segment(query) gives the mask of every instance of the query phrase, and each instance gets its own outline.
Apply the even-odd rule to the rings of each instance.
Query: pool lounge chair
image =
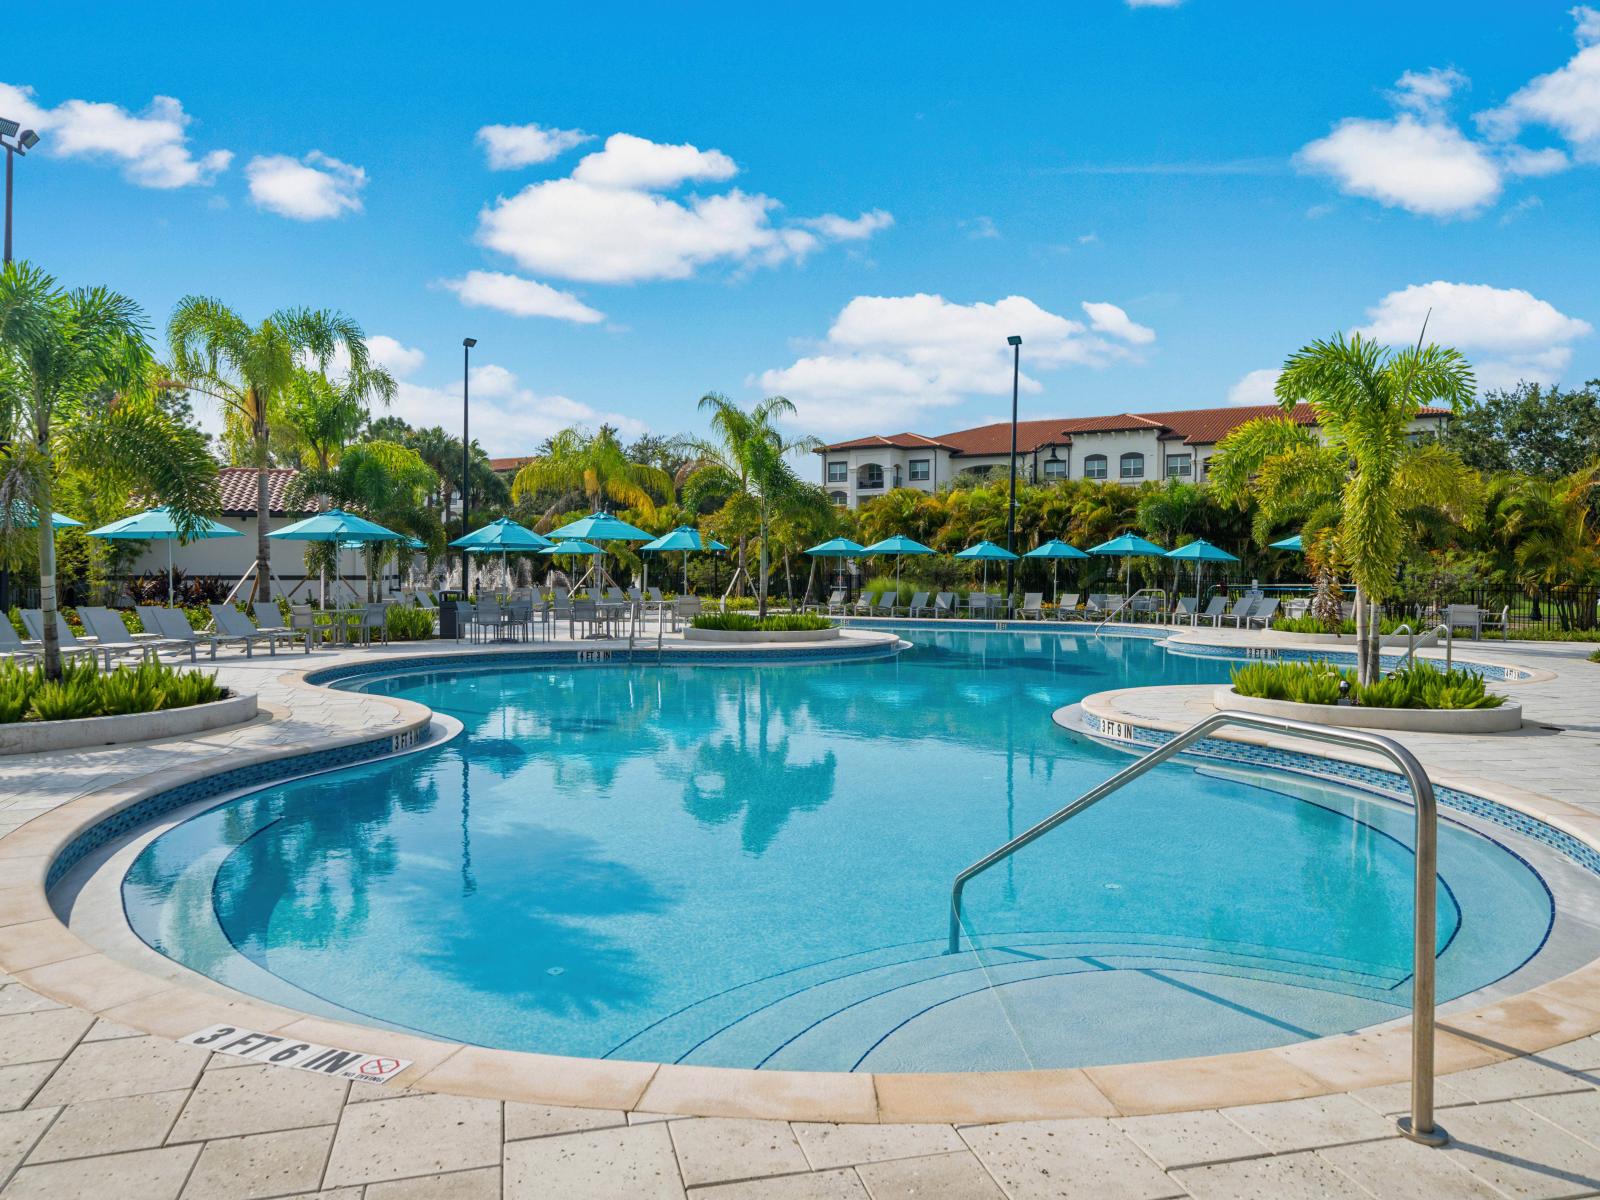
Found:
[[[898,592],[887,590],[880,594],[877,602],[869,611],[871,615],[879,617],[893,617],[896,611],[898,596]]]
[[[700,597],[692,595],[678,597],[674,602],[671,609],[672,617],[672,630],[677,631],[681,620],[686,625],[702,612],[702,601]]]
[[[1279,599],[1271,598],[1263,601],[1253,608],[1245,620],[1245,628],[1254,627],[1259,623],[1259,627],[1263,629],[1269,628],[1279,606]]]
[[[1443,623],[1449,625],[1452,630],[1465,630],[1470,632],[1474,640],[1480,639],[1483,627],[1483,618],[1481,610],[1474,604],[1451,604],[1446,607]]]
[[[955,592],[939,592],[935,597],[932,608],[932,614],[935,618],[956,616],[957,610],[957,598]]]
[[[1212,597],[1205,609],[1194,614],[1190,620],[1190,625],[1197,626],[1203,621],[1216,626],[1222,617],[1227,614],[1228,604],[1226,596],[1220,594]]]
[[[106,607],[79,606],[78,613],[88,634],[96,639],[95,650],[100,654],[106,669],[110,669],[112,658],[118,656],[152,658],[162,649],[176,649],[184,644],[163,638],[136,638],[129,632],[123,619]],[[187,646],[193,662],[195,655],[195,649],[192,643]]]
[[[1042,593],[1025,593],[1022,606],[1017,615],[1023,619],[1043,619],[1044,615],[1042,604]]]
[[[1072,593],[1058,599],[1056,611],[1057,619],[1064,620],[1075,619],[1079,616],[1078,605],[1080,597],[1078,593]]]
[[[929,592],[918,592],[913,594],[911,602],[903,607],[906,617],[915,616],[918,611],[928,608]]]
[[[25,643],[9,620],[0,613],[0,658],[30,659],[41,653],[38,643]]]
[[[58,611],[55,615],[59,647],[63,655],[86,655],[97,657],[96,648],[79,640],[73,632],[62,614]],[[23,609],[21,614],[24,627],[32,640],[39,642],[42,650],[44,624],[42,609]]]
[[[208,611],[212,614],[215,637],[244,642],[248,649],[258,642],[265,642],[270,655],[275,655],[278,642],[286,640],[292,645],[295,635],[294,631],[286,629],[281,632],[259,629],[250,619],[231,604],[207,604]],[[309,640],[306,645],[307,654],[310,649]],[[214,657],[215,641],[212,647]]]
[[[1197,598],[1185,596],[1179,598],[1177,605],[1171,613],[1167,615],[1169,623],[1176,625],[1182,623],[1192,623],[1194,617],[1198,607]]]
[[[1239,628],[1245,628],[1245,623],[1253,610],[1260,601],[1259,597],[1247,594],[1236,601],[1232,607],[1218,618],[1216,624],[1220,625],[1225,622],[1230,622]]]

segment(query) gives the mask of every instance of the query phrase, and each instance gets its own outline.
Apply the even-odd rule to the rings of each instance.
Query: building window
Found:
[[[859,468],[857,486],[859,490],[883,489],[884,484],[884,474],[883,467],[879,464],[866,464]]]
[[[1143,479],[1145,471],[1145,457],[1143,453],[1135,452],[1130,452],[1122,455],[1120,461],[1120,476],[1122,480]]]
[[[1166,460],[1168,478],[1190,478],[1193,470],[1192,463],[1192,457],[1188,455],[1170,455]]]
[[[1043,475],[1046,480],[1059,480],[1067,477],[1067,461],[1057,458],[1043,460]]]
[[[844,507],[848,502],[848,498],[846,493],[841,491],[834,491],[829,493],[829,500],[836,506]]]
[[[1108,468],[1108,461],[1106,456],[1102,454],[1094,454],[1086,457],[1084,461],[1084,477],[1088,479],[1096,479],[1103,480],[1107,478]]]
[[[929,481],[931,476],[931,460],[909,460],[909,480],[913,482]]]
[[[827,471],[827,478],[829,483],[843,483],[848,481],[848,463],[840,461],[829,461]]]
[[[1200,459],[1199,466],[1199,473],[1201,478],[1208,478],[1210,470],[1210,458]]]

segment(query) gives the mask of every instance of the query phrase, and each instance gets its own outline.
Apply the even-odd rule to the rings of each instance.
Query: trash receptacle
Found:
[[[439,618],[439,639],[459,640],[462,632],[458,626],[458,614],[457,603],[465,599],[464,593],[458,590],[446,590],[438,593]]]

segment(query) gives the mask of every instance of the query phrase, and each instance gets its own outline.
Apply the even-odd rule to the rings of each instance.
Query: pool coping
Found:
[[[72,933],[57,917],[43,886],[56,858],[74,839],[142,800],[218,774],[215,760],[177,771],[159,771],[69,800],[0,839],[0,867],[9,878],[0,891],[0,968],[37,992],[146,1033],[177,1040],[216,1022],[414,1060],[392,1084],[418,1091],[639,1113],[858,1123],[964,1123],[1051,1118],[1129,1116],[1287,1100],[1402,1082],[1409,1076],[1409,1021],[1265,1050],[1133,1064],[1023,1071],[914,1074],[771,1071],[576,1058],[470,1046],[297,1012],[215,985],[205,989],[148,974],[111,957]],[[1509,1059],[1600,1032],[1600,959],[1540,987],[1440,1020],[1435,1053],[1440,1075]],[[397,722],[375,737],[367,732],[337,734],[229,757],[228,770],[291,762],[319,752],[388,743],[387,753],[415,741],[433,715],[422,704],[364,693],[395,710]],[[1536,793],[1437,772],[1439,783],[1500,803],[1563,830],[1600,854],[1600,818]],[[1122,717],[1109,692],[1085,698],[1083,711]],[[293,688],[322,689],[306,677],[327,674],[329,667],[319,666],[281,676]],[[282,720],[289,713],[263,704],[270,717]],[[446,650],[407,659],[450,658]],[[478,651],[474,659],[500,657],[499,651]],[[1321,747],[1313,757],[1343,759]]]

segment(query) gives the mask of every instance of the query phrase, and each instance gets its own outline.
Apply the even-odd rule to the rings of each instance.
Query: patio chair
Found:
[[[1461,629],[1470,631],[1474,640],[1480,640],[1483,626],[1482,611],[1474,604],[1451,604],[1447,606],[1443,623],[1447,624],[1454,630]]]
[[[928,592],[914,593],[911,603],[906,607],[906,616],[912,617],[936,615],[930,602],[931,596]]]
[[[1216,627],[1227,612],[1228,602],[1225,595],[1218,594],[1213,596],[1204,610],[1193,615],[1190,621],[1191,625],[1198,626],[1200,622],[1205,621]]]
[[[60,611],[55,614],[59,648],[64,655],[88,655],[92,658],[97,657],[96,648],[79,640],[73,632]],[[21,614],[24,627],[32,640],[40,643],[42,649],[44,623],[42,609],[23,609]]]
[[[295,632],[286,628],[275,630],[258,628],[249,617],[239,611],[231,604],[211,604],[207,606],[212,615],[215,629],[218,633],[230,638],[255,639],[264,640],[269,648],[269,655],[275,655],[277,644],[282,640],[292,645],[296,636]],[[304,649],[309,653],[309,641]]]
[[[897,609],[898,592],[887,590],[881,593],[876,604],[870,611],[871,615],[882,617],[893,617]]]
[[[1043,619],[1044,615],[1042,604],[1042,593],[1025,593],[1022,605],[1018,615],[1023,619]]]
[[[497,600],[486,598],[480,600],[469,619],[468,631],[474,641],[478,640],[479,634],[487,631],[491,640],[497,641],[506,624],[506,613]]]
[[[136,606],[136,611],[147,629],[153,629],[174,642],[190,644],[197,647],[202,644],[208,646],[211,658],[215,659],[218,645],[243,645],[248,657],[252,657],[255,638],[231,637],[223,635],[220,631],[195,631],[184,611],[158,606]]]
[[[78,614],[88,634],[96,639],[95,650],[100,654],[106,669],[110,669],[113,657],[128,657],[151,658],[162,648],[177,648],[179,643],[162,639],[137,639],[131,634],[122,618],[108,608],[79,605]],[[188,647],[193,662],[195,649],[191,642]]]
[[[254,601],[251,606],[251,613],[257,627],[262,631],[288,633],[294,632],[292,626],[284,621],[281,609],[276,601]]]
[[[25,643],[17,633],[10,621],[0,614],[0,657],[9,658],[32,658],[40,652],[37,643]]]
[[[1216,624],[1220,625],[1225,622],[1230,622],[1239,628],[1245,628],[1244,624],[1259,601],[1259,597],[1247,594],[1238,599],[1235,604],[1218,618]]]
[[[337,630],[332,624],[319,624],[316,620],[315,611],[309,603],[301,605],[291,605],[289,624],[288,628],[296,634],[305,637],[308,646],[317,642],[333,641]]]
[[[1263,601],[1250,611],[1245,620],[1245,628],[1254,627],[1259,623],[1259,627],[1263,629],[1269,628],[1279,606],[1279,599],[1271,598]]]
[[[874,610],[875,603],[870,594],[864,591],[858,595],[853,605],[847,610],[857,615],[871,615]]]
[[[598,604],[594,599],[573,599],[568,620],[570,639],[585,638],[596,636],[602,631],[602,619]]]
[[[1197,598],[1185,596],[1180,598],[1175,608],[1168,616],[1169,623],[1176,625],[1180,623],[1192,623],[1198,608]]]
[[[805,611],[831,613],[844,606],[844,589],[834,589],[825,601],[816,602],[806,606]]]
[[[1074,619],[1079,615],[1078,606],[1080,595],[1076,593],[1070,593],[1058,600],[1056,616],[1059,620]]]
[[[966,606],[968,618],[988,617],[991,611],[990,606],[991,596],[985,592],[975,592],[969,594]]]
[[[932,614],[935,618],[944,617],[952,617],[956,615],[956,594],[952,592],[939,592],[935,597],[932,608]]]
[[[1156,618],[1160,616],[1160,602],[1152,595],[1136,595],[1130,599],[1126,607],[1128,617],[1135,621],[1143,617]]]
[[[703,605],[700,597],[694,595],[680,596],[674,601],[671,609],[672,619],[672,628],[675,632],[679,627],[680,621],[686,625],[696,616],[700,615]]]
[[[476,608],[472,602],[464,600],[453,601],[456,614],[456,620],[457,642],[461,641],[467,634]]]

